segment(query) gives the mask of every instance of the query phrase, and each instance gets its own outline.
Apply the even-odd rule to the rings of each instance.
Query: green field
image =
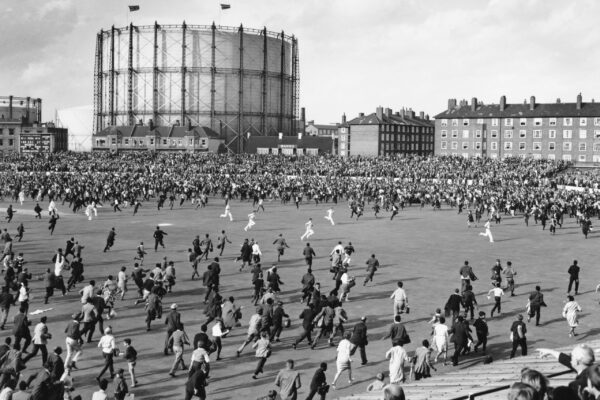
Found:
[[[144,240],[148,254],[144,266],[151,266],[166,256],[175,262],[178,277],[174,292],[163,299],[164,308],[177,302],[189,336],[194,336],[205,319],[203,301],[205,290],[200,281],[192,281],[186,252],[195,236],[209,233],[215,242],[221,230],[225,229],[233,243],[227,247],[221,261],[221,292],[224,297],[234,296],[243,309],[243,327],[234,329],[223,341],[222,361],[212,362],[210,383],[207,389],[209,399],[254,399],[272,389],[275,376],[289,358],[293,358],[302,374],[303,387],[298,398],[305,398],[312,375],[320,362],[329,362],[328,381],[335,375],[335,351],[322,340],[318,348],[311,351],[304,341],[295,352],[290,345],[300,331],[300,280],[306,269],[302,258],[304,223],[310,216],[314,219],[316,234],[309,240],[317,254],[313,268],[325,294],[335,286],[329,271],[329,252],[338,241],[351,241],[356,249],[350,272],[359,278],[345,307],[351,320],[345,325],[350,329],[364,314],[368,319],[370,345],[366,348],[370,364],[361,367],[358,353],[353,360],[355,384],[348,388],[345,374],[338,383],[338,390],[330,393],[329,398],[363,391],[378,371],[387,371],[387,361],[383,358],[390,341],[380,341],[392,319],[392,304],[389,296],[399,280],[404,280],[412,312],[404,317],[412,342],[407,348],[409,352],[430,335],[429,319],[435,308],[443,306],[454,288],[460,287],[458,269],[468,259],[480,279],[473,285],[481,309],[489,312],[493,302],[484,296],[490,288],[490,268],[498,257],[504,264],[510,259],[517,272],[517,297],[504,297],[502,316],[490,319],[489,349],[495,358],[506,358],[509,350],[508,330],[516,314],[524,311],[528,293],[538,284],[542,286],[548,308],[542,308],[542,327],[529,326],[529,347],[552,347],[599,338],[600,328],[593,318],[599,302],[594,290],[600,278],[596,264],[599,235],[594,231],[586,241],[574,220],[567,218],[555,236],[535,225],[525,226],[522,217],[505,217],[500,225],[493,225],[494,245],[479,235],[483,228],[467,228],[466,215],[443,207],[440,212],[414,207],[403,210],[393,222],[385,212],[376,220],[369,206],[360,221],[350,220],[347,205],[342,202],[335,207],[336,226],[332,226],[323,218],[329,205],[302,204],[299,211],[293,205],[281,206],[279,201],[265,202],[266,213],[258,213],[255,227],[249,232],[243,231],[252,204],[233,200],[231,208],[235,220],[230,222],[218,217],[223,210],[223,199],[211,198],[208,207],[196,210],[188,202],[181,208],[156,210],[156,202],[146,202],[134,218],[131,207],[115,214],[109,206],[99,209],[98,218],[89,222],[83,213],[75,215],[58,203],[60,217],[54,236],[49,236],[47,211],[42,221],[33,219],[31,200],[20,207],[8,229],[14,236],[18,222],[23,222],[26,230],[24,240],[14,244],[14,253],[23,252],[30,271],[39,274],[52,265],[51,257],[72,236],[86,247],[83,251],[86,282],[92,278],[101,284],[109,273],[116,276],[121,266],[126,265],[130,274],[137,244]],[[277,259],[273,241],[281,232],[291,247],[278,265],[284,283],[280,297],[292,319],[292,327],[284,331],[265,367],[265,373],[257,381],[251,378],[256,361],[249,345],[239,360],[234,352],[246,336],[248,319],[252,313],[250,273],[238,273],[239,265],[234,262],[244,238],[255,238],[260,244],[263,255],[263,267],[269,268]],[[117,318],[104,323],[112,326],[117,342],[130,336],[139,354],[137,370],[139,386],[132,390],[138,399],[183,398],[185,374],[182,370],[175,379],[167,375],[174,358],[162,353],[166,330],[163,321],[155,321],[151,333],[145,330],[143,305],[132,306],[137,294],[130,280],[128,298],[116,305]],[[48,325],[53,336],[48,350],[59,344],[65,348],[63,332],[72,313],[80,309],[79,295],[72,292],[65,297],[57,293],[48,306],[43,305],[44,288],[40,280],[31,281],[33,297],[29,311],[50,307]],[[583,308],[578,337],[569,339],[567,323],[561,316],[568,280],[567,269],[575,258],[582,268],[580,294],[577,298]],[[85,400],[96,387],[95,377],[103,363],[95,333],[95,343],[86,346],[74,375],[77,391]],[[382,266],[368,286],[362,287],[366,259],[375,253]],[[166,249],[154,253],[152,233],[157,224],[164,224]],[[114,226],[117,232],[116,244],[108,253],[102,253],[108,231]],[[480,357],[461,358],[461,369],[481,362]],[[42,363],[38,354],[23,373],[27,376]],[[6,328],[0,335],[10,335],[14,308]],[[116,367],[127,370],[126,361],[116,358]],[[192,353],[189,347],[185,352],[186,366]],[[31,317],[34,326],[40,315]],[[438,373],[453,367],[439,367]],[[203,272],[207,265],[204,261],[199,270]]]

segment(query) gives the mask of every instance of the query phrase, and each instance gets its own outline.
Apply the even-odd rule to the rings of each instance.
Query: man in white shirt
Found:
[[[93,393],[91,400],[107,400],[108,398],[108,394],[107,396],[106,390],[108,386],[108,381],[105,379],[101,379],[99,382],[99,390]]]
[[[393,292],[390,298],[394,300],[394,317],[399,314],[403,313],[405,308],[408,307],[408,301],[406,293],[403,287],[403,281],[398,281],[397,285],[397,289]]]
[[[238,358],[247,344],[248,344],[252,341],[257,341],[260,337],[260,328],[263,311],[263,307],[257,307],[256,312],[251,318],[249,322],[248,333],[247,339],[244,342],[236,352]]]
[[[333,249],[330,253],[330,256],[333,256],[336,252],[336,250],[339,250],[339,253],[342,254],[344,253],[344,246],[343,246],[341,241],[338,242],[338,243]]]
[[[256,240],[252,246],[252,254],[253,262],[256,264],[260,262],[260,256],[262,256],[262,254],[259,246],[257,241]]]
[[[488,293],[488,298],[489,300],[492,294],[494,296],[495,304],[492,310],[491,311],[490,316],[493,317],[494,311],[497,310],[499,315],[501,314],[501,298],[504,294],[504,292],[497,282],[493,282],[495,287],[491,289]]]
[[[81,298],[81,302],[82,304],[86,304],[88,298],[92,298],[95,297],[95,291],[94,286],[95,288],[95,282],[94,280],[90,280],[89,284],[79,291],[82,297]]]

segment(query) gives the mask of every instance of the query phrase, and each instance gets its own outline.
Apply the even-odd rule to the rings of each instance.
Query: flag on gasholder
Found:
[[[230,9],[231,7],[231,5],[229,4],[220,4],[222,10]]]
[[[138,11],[140,9],[139,5],[129,5],[128,8],[129,6],[129,11],[131,12]]]

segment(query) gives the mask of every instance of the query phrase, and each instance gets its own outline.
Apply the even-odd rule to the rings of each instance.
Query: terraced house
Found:
[[[470,104],[464,100],[457,103],[456,99],[448,99],[448,109],[435,116],[435,155],[461,155],[465,157],[487,157],[494,158],[517,157],[532,157],[538,159],[558,159],[581,162],[600,162],[600,104],[593,101],[584,103],[580,93],[574,103],[564,103],[559,99],[554,103],[537,103],[534,96],[520,104],[507,104],[505,95],[501,97],[499,104],[484,104],[473,97]]]

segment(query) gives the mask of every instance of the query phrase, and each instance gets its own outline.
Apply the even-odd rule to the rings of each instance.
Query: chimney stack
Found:
[[[358,118],[363,118],[364,117],[364,113],[362,112],[360,112],[358,116],[360,117]]]
[[[530,105],[529,109],[532,111],[534,110],[536,105],[535,102],[535,96],[531,96],[530,99]]]
[[[385,108],[385,114],[388,118],[392,116],[392,109],[388,108]]]
[[[557,104],[560,104],[561,103],[561,99],[559,98],[557,98],[556,101]]]
[[[471,103],[471,111],[476,111],[477,107],[477,98],[475,97],[473,97]]]
[[[383,118],[383,108],[380,106],[376,108],[376,115],[378,119],[382,120]]]
[[[419,118],[422,120],[425,119],[425,114],[422,110],[419,114]]]
[[[452,110],[452,109],[456,108],[456,99],[448,99],[448,110]]]
[[[506,96],[502,95],[500,99],[500,111],[504,111],[506,107]]]
[[[342,124],[346,124],[346,117],[345,112],[342,116],[341,120],[342,122]]]
[[[302,107],[301,110],[301,117],[300,117],[302,122],[305,123],[306,119],[305,114],[305,107]]]
[[[148,122],[149,129],[152,130],[154,129],[154,124],[152,119],[149,119]]]
[[[400,111],[400,114],[402,118],[405,118],[406,112],[405,114],[405,110],[403,107]]]
[[[577,96],[577,101],[576,108],[577,110],[581,110],[582,104],[582,95],[580,92]]]

